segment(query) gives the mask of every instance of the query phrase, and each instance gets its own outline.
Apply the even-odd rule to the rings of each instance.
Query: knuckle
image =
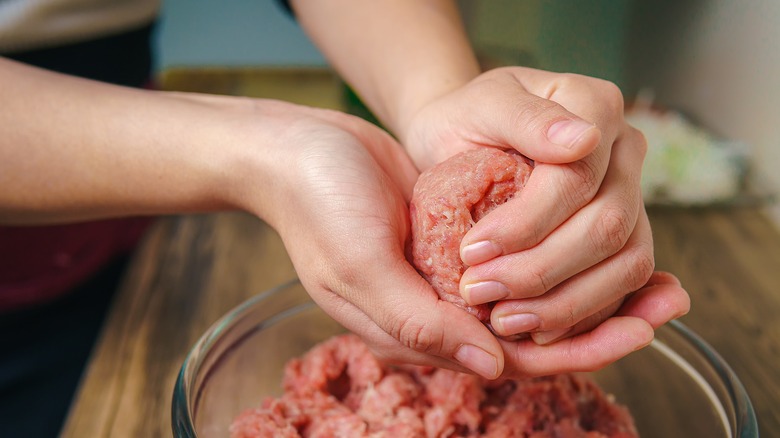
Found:
[[[613,115],[614,114],[623,115],[625,103],[623,94],[619,87],[614,83],[610,81],[599,79],[594,79],[595,91],[598,95],[605,103]]]
[[[541,295],[550,290],[552,286],[551,281],[548,277],[548,271],[540,266],[532,265],[526,268],[525,273],[526,280],[521,282],[524,293],[522,298],[536,297]]]
[[[587,76],[574,73],[562,73],[557,76],[557,78],[554,91],[561,90],[578,90],[589,89],[589,82],[595,79]]]
[[[633,145],[633,147],[640,151],[642,158],[646,157],[648,149],[648,143],[646,137],[642,131],[631,126],[629,126],[627,132],[627,137]]]
[[[592,245],[598,254],[611,255],[619,251],[627,242],[632,231],[632,223],[628,212],[623,207],[617,206],[611,206],[604,210],[592,229],[591,235]]]
[[[410,317],[400,318],[396,320],[391,331],[391,335],[398,340],[403,345],[415,351],[426,353],[435,353],[441,350],[441,347],[436,340],[441,338],[434,335],[432,328],[423,318],[416,318],[409,316]]]
[[[577,297],[553,294],[550,301],[542,301],[548,296],[534,298],[523,302],[515,311],[530,312],[539,315],[541,322],[540,326],[535,330],[543,332],[565,328],[575,328],[582,320],[585,316],[585,303],[578,302]]]
[[[511,126],[518,126],[531,132],[540,128],[548,122],[550,117],[550,113],[556,113],[561,111],[561,106],[552,100],[533,98],[535,99],[526,99],[518,100],[515,105],[514,111],[511,112]]]
[[[344,257],[333,254],[330,260],[337,260],[341,259],[343,262],[330,264],[328,268],[329,272],[329,277],[333,279],[334,282],[340,285],[339,289],[348,290],[354,290],[359,289],[361,280],[363,279],[364,273],[357,267],[362,266],[366,266],[353,258],[347,262]]]
[[[505,247],[507,252],[513,252],[530,248],[538,244],[544,239],[545,235],[543,231],[544,221],[537,221],[527,220],[522,216],[516,216],[506,221],[506,226],[501,227],[498,231],[500,234],[496,240]]]
[[[534,247],[542,241],[546,236],[543,228],[544,224],[543,221],[535,221],[532,223],[527,223],[513,236],[522,236],[518,241],[523,249]]]
[[[624,286],[625,290],[634,291],[644,286],[654,271],[655,263],[652,248],[645,245],[637,245],[626,253],[626,269],[623,270],[625,274]]]
[[[558,89],[579,90],[589,95],[595,101],[599,101],[600,106],[609,110],[612,115],[622,115],[624,111],[624,107],[625,103],[623,94],[619,86],[613,82],[606,80],[573,73],[566,73],[560,75],[558,79]]]
[[[314,261],[309,265],[318,269],[319,277],[324,279],[333,286],[333,290],[339,291],[339,295],[351,302],[356,303],[366,302],[366,295],[362,292],[371,287],[372,280],[371,273],[365,268],[378,265],[376,255],[369,254],[367,248],[360,248],[356,246],[351,253],[347,254],[338,250],[325,251],[328,263],[321,263]]]
[[[580,321],[579,313],[580,313],[575,301],[567,299],[568,300],[562,300],[556,304],[556,308],[557,316],[555,325],[558,327],[572,327]]]
[[[600,185],[600,177],[598,169],[591,160],[585,159],[569,164],[569,182],[568,187],[564,188],[563,193],[571,208],[578,208],[588,203],[595,195]]]

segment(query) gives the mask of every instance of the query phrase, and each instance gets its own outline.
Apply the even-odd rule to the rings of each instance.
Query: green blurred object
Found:
[[[346,82],[343,86],[343,98],[345,106],[345,112],[362,118],[384,129],[379,120],[363,102],[357,94]]]
[[[517,65],[559,72],[571,72],[597,77],[615,82],[622,87],[626,82],[626,61],[629,33],[636,0],[594,0],[577,2],[565,0],[497,0],[482,2],[474,0],[459,0],[468,32],[477,53],[485,66]]]

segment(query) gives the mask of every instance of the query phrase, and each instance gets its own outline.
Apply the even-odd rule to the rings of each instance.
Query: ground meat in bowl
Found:
[[[487,380],[475,375],[428,367],[383,365],[357,336],[349,334],[335,337],[316,346],[303,356],[289,361],[285,369],[282,397],[268,397],[259,407],[244,410],[229,427],[232,438],[278,437],[419,438],[488,437],[628,438],[637,436],[633,420],[626,408],[617,404],[585,374],[566,374],[522,380]],[[480,148],[460,154],[422,174],[415,188],[411,206],[413,263],[443,299],[461,306],[487,324],[490,310],[488,305],[468,307],[458,292],[458,284],[465,268],[459,257],[459,242],[474,223],[518,193],[525,184],[533,168],[532,163],[521,155],[490,148]]]
[[[625,438],[638,436],[632,418],[626,408],[617,404],[586,375],[567,374],[523,380],[506,380],[490,381],[474,375],[430,367],[410,366],[387,366],[380,363],[357,336],[348,334],[332,338],[316,346],[303,356],[287,363],[283,382],[284,394],[278,398],[269,397],[259,407],[246,410],[236,418],[230,428],[231,438],[284,437],[412,438],[457,437],[496,437]]]

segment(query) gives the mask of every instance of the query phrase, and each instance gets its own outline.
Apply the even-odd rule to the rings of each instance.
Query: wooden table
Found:
[[[214,321],[247,298],[295,277],[293,267],[277,234],[260,220],[240,212],[162,218],[151,230],[138,251],[109,316],[63,432],[64,437],[163,437],[171,435],[170,414],[171,394],[180,366],[190,347]],[[762,437],[772,437],[780,430],[780,234],[757,208],[687,210],[666,208],[649,211],[655,234],[657,267],[677,274],[692,296],[692,312],[681,320],[708,341],[725,358],[745,385],[757,412]],[[282,98],[312,105],[341,108],[341,90],[336,79],[327,71],[232,71],[211,70],[195,72],[173,72],[164,79],[165,87],[171,89]]]

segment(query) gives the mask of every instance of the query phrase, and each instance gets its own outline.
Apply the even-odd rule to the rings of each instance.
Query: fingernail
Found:
[[[541,324],[541,320],[538,315],[527,313],[522,313],[520,314],[511,314],[497,318],[497,322],[502,333],[509,334],[515,334],[529,332],[538,328]]]
[[[556,144],[570,148],[575,145],[579,138],[590,129],[594,128],[596,126],[580,120],[563,120],[555,123],[548,128],[547,136],[550,141]]]
[[[551,343],[561,338],[570,332],[571,328],[563,328],[559,329],[541,332],[532,333],[531,336],[534,342],[539,345],[543,345]]]
[[[492,259],[502,254],[502,250],[501,247],[494,243],[489,241],[482,241],[465,246],[461,251],[461,258],[464,263],[468,265],[475,265]]]
[[[473,305],[486,303],[502,299],[508,297],[509,291],[507,287],[500,282],[492,281],[487,281],[464,285],[464,298],[469,304]]]
[[[486,378],[491,379],[497,378],[497,359],[492,355],[480,348],[469,344],[464,344],[455,353],[454,358],[463,365],[469,369]]]

